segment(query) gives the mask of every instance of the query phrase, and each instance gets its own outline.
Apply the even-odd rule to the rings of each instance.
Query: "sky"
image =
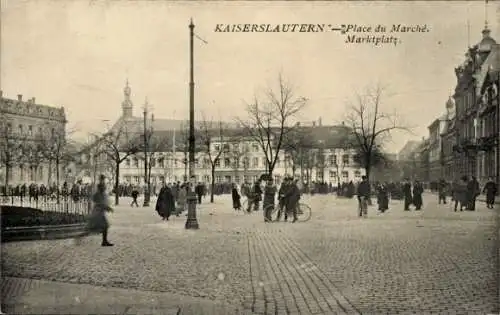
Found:
[[[256,93],[275,83],[280,72],[293,85],[295,95],[309,99],[306,109],[297,117],[303,121],[322,120],[323,125],[342,123],[346,113],[347,104],[355,95],[376,84],[382,84],[388,91],[382,102],[384,111],[394,111],[413,128],[412,134],[396,133],[385,147],[390,152],[398,152],[409,139],[420,139],[428,134],[427,126],[445,111],[445,104],[456,83],[454,68],[463,62],[467,47],[480,41],[486,18],[493,38],[500,39],[499,4],[491,1],[487,6],[481,1],[412,2],[230,2],[99,1],[1,0],[0,88],[4,97],[15,98],[21,93],[26,98],[36,97],[37,103],[66,108],[69,129],[78,131],[74,134],[81,139],[87,132],[97,132],[109,127],[120,116],[125,82],[130,81],[135,116],[141,115],[146,96],[156,117],[187,119],[189,102],[189,20],[193,19],[197,37],[194,43],[196,116],[230,121],[237,117],[245,117],[244,103],[251,100]],[[300,33],[215,32],[218,24],[310,24],[373,26],[384,24],[390,29],[392,24],[427,25],[429,32],[386,34],[398,36],[400,43],[375,46],[367,43],[346,43],[346,35],[336,31]],[[365,33],[379,36],[384,33]]]

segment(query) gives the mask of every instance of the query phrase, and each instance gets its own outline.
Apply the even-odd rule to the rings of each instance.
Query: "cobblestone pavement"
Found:
[[[375,207],[370,207],[368,219],[357,218],[356,201],[318,195],[304,198],[313,210],[313,218],[307,223],[263,223],[262,211],[249,215],[232,211],[228,196],[218,196],[215,205],[205,204],[199,208],[200,231],[184,230],[185,217],[177,217],[162,223],[152,209],[119,206],[111,216],[110,238],[117,244],[112,248],[100,248],[98,236],[88,238],[78,248],[69,240],[37,242],[9,243],[2,245],[2,275],[173,293],[228,303],[259,314],[338,314],[427,313],[480,314],[498,312],[498,261],[497,212],[488,209],[481,203],[475,212],[453,212],[449,205],[437,205],[435,195],[424,196],[424,211],[403,211],[400,201],[392,201],[389,213],[376,214]]]

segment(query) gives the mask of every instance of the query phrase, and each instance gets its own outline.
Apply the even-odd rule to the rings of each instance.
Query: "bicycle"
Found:
[[[297,210],[297,216],[298,222],[306,222],[310,220],[312,216],[312,211],[309,205],[308,205],[304,203],[298,203]],[[275,216],[279,210],[279,205],[272,205],[272,204],[265,208],[267,209],[272,207],[273,208],[271,212],[271,217],[275,217]],[[288,216],[293,216],[293,214],[288,212]],[[284,207],[282,211],[286,211],[286,207]]]

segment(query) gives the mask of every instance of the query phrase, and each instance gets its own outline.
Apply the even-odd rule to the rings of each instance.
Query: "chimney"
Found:
[[[32,103],[35,104],[36,102],[36,101],[35,97],[32,97]]]
[[[322,126],[322,121],[321,116],[318,121],[319,126]]]
[[[21,102],[22,100],[22,94],[18,94],[17,97],[18,95],[18,101]]]

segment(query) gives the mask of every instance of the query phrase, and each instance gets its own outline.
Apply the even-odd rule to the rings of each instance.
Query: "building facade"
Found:
[[[316,181],[337,184],[350,181],[357,182],[365,172],[354,160],[355,150],[341,144],[341,139],[345,138],[345,126],[323,126],[320,121],[314,123],[298,125],[297,129],[307,133],[311,146],[297,157],[297,152],[291,152],[282,147],[279,153],[272,174],[278,184],[285,176],[294,175],[308,182]],[[256,181],[262,174],[270,172],[267,158],[260,144],[256,139],[242,133],[243,129],[233,124],[226,124],[223,137],[212,137],[208,142],[203,134],[196,135],[195,176],[198,182],[210,183],[213,176],[216,183],[229,182],[239,183]],[[133,103],[131,99],[131,89],[127,81],[124,91],[124,99],[122,103],[122,115],[107,133],[122,134],[124,138],[136,138],[139,143],[146,129],[150,131],[156,145],[148,145],[148,161],[151,166],[151,183],[183,181],[188,176],[187,153],[187,121],[168,119],[146,119],[133,115]],[[145,154],[140,151],[131,155],[126,152],[122,153],[123,161],[120,165],[119,182],[123,184],[145,185]],[[198,133],[205,127],[202,122],[197,122],[195,128]],[[114,172],[109,165],[107,175],[113,178]],[[92,162],[91,158],[87,156],[86,160]],[[215,167],[212,175],[212,162]],[[217,160],[218,152],[222,152]],[[273,153],[267,157],[275,157]],[[82,173],[89,174],[89,170]]]
[[[66,143],[65,134],[66,119],[64,107],[57,108],[45,105],[37,104],[35,98],[24,100],[21,94],[15,99],[5,98],[0,90],[0,186],[36,183],[50,185],[56,182],[56,174],[59,174],[61,180],[64,180],[64,166],[61,162],[62,148]],[[59,173],[56,169],[57,164],[59,168]]]
[[[455,164],[456,157],[457,153],[453,150],[456,143],[456,135],[455,112],[455,103],[451,95],[446,104],[446,118],[443,130],[440,136],[441,140],[441,161],[442,167],[440,177],[448,181],[456,180]]]
[[[439,180],[442,176],[443,161],[442,156],[443,149],[442,147],[443,143],[441,135],[444,131],[446,124],[447,117],[444,115],[437,119],[432,122],[432,123],[428,128],[429,133],[428,144],[428,149],[429,161],[428,159],[429,170],[428,175],[431,180],[435,181]]]

